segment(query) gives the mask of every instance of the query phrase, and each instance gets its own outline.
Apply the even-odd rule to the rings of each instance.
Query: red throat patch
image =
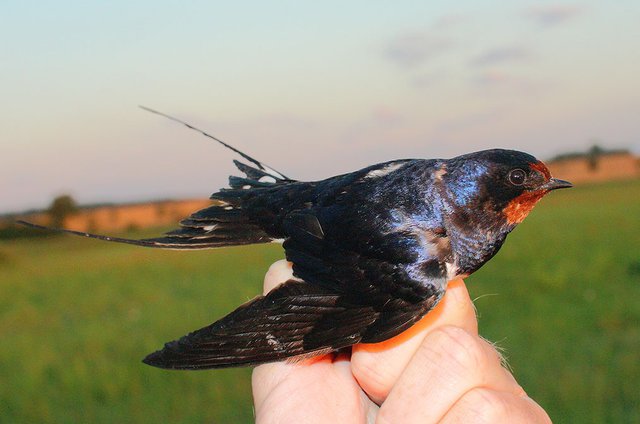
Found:
[[[540,191],[526,192],[509,202],[509,203],[503,210],[504,215],[509,224],[518,224],[526,218],[536,204],[547,192],[546,190],[538,190]],[[546,165],[542,162],[539,161],[530,165],[530,168],[539,172],[544,176],[547,181],[552,177]]]
[[[535,205],[547,192],[541,189],[540,191],[526,192],[517,197],[511,201],[509,203],[503,210],[503,212],[509,224],[518,224],[524,220],[531,211]]]

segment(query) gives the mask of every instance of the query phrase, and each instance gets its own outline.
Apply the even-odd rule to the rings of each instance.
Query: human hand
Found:
[[[542,408],[529,398],[511,375],[502,365],[500,356],[493,346],[478,335],[475,311],[462,279],[450,282],[445,295],[436,308],[410,329],[383,343],[355,345],[350,356],[343,354],[329,354],[294,363],[282,362],[267,364],[256,367],[253,373],[253,390],[256,418],[258,423],[324,423],[328,422],[345,423],[377,422],[384,423],[430,423],[443,422],[490,423],[502,422],[517,423],[549,423],[550,419]],[[273,264],[265,277],[265,293],[291,277],[291,267],[285,260]]]

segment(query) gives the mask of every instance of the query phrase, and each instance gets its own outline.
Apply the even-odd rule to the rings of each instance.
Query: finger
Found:
[[[438,305],[421,320],[402,334],[384,342],[376,344],[362,344],[354,346],[352,357],[352,371],[361,386],[374,402],[379,404],[383,402],[405,368],[428,334],[436,328],[447,325],[459,327],[464,329],[471,334],[477,334],[477,321],[474,307],[463,280],[455,280],[450,282],[445,295]]]
[[[550,418],[542,408],[530,398],[484,388],[474,388],[462,396],[444,416],[441,422],[446,424],[457,423],[472,423],[483,424],[507,422],[517,424],[551,423]]]
[[[261,398],[254,397],[256,422],[283,423],[299,423],[350,422],[366,414],[369,410],[375,411],[374,405],[366,407],[367,398],[357,385],[351,376],[348,364],[348,359],[336,359],[331,355],[326,355],[315,360],[311,363],[279,363],[274,369],[274,374],[285,370],[287,377],[279,379],[278,384],[270,385],[268,381],[260,381],[255,372],[253,380],[254,394],[260,383],[270,387],[268,391],[264,391]],[[268,367],[262,364],[259,368]]]
[[[500,356],[493,346],[479,337],[460,328],[451,326],[444,326],[428,334],[392,389],[379,412],[390,422],[410,423],[417,422],[425,423],[438,422],[463,394],[477,387],[484,387],[517,395],[524,393],[511,374],[502,367]]]
[[[292,373],[296,373],[295,380],[311,381],[309,375],[315,374],[326,375],[331,374],[332,378],[347,378],[352,379],[348,358],[328,354],[314,357],[299,361],[283,361],[260,365],[254,369],[252,376],[254,401],[256,407],[284,380],[290,377]],[[271,265],[265,276],[263,292],[266,293],[283,283],[293,278],[292,263],[285,260],[280,260]]]
[[[267,295],[266,294],[274,288],[292,278],[293,278],[292,263],[287,261],[283,259],[276,262],[271,265],[265,275],[263,287],[263,294]]]
[[[253,390],[254,404],[258,407],[266,397],[277,385],[281,381],[291,372],[292,364],[285,362],[276,362],[265,364],[255,367],[252,374],[252,386]],[[271,290],[293,277],[292,264],[285,260],[280,260],[271,265],[264,278],[263,291],[265,295]]]
[[[282,361],[260,365],[254,368],[252,375],[252,386],[255,406],[257,411],[268,396],[278,397],[277,389],[279,384],[285,380],[289,379],[288,386],[298,384],[306,385],[310,381],[318,380],[318,375],[333,381],[352,379],[348,358],[328,354],[299,361]],[[292,264],[285,260],[280,260],[271,265],[265,276],[263,292],[265,294],[293,277]],[[333,386],[342,386],[337,383]]]

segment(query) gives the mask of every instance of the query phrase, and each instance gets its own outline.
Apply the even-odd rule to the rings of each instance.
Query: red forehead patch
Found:
[[[539,161],[530,165],[531,168],[540,172],[544,175],[547,180],[552,177],[548,169],[545,164]]]
[[[503,210],[504,216],[509,224],[518,224],[524,220],[531,211],[535,205],[546,193],[545,191],[535,191],[533,192],[525,192],[511,201],[509,203]]]

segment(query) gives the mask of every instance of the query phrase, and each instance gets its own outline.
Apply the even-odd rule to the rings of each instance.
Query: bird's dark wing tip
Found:
[[[216,366],[207,366],[209,367],[198,366],[198,359],[189,354],[187,347],[179,342],[182,339],[166,343],[163,348],[147,355],[142,361],[144,364],[163,369],[172,370],[194,370],[210,368],[216,368]]]
[[[144,364],[160,368],[166,368],[166,367],[162,352],[161,350],[154,352],[146,356],[142,361]]]
[[[185,367],[177,367],[174,361],[171,361],[170,354],[168,358],[165,348],[152,353],[147,355],[142,361],[144,364],[163,369],[185,369]]]

